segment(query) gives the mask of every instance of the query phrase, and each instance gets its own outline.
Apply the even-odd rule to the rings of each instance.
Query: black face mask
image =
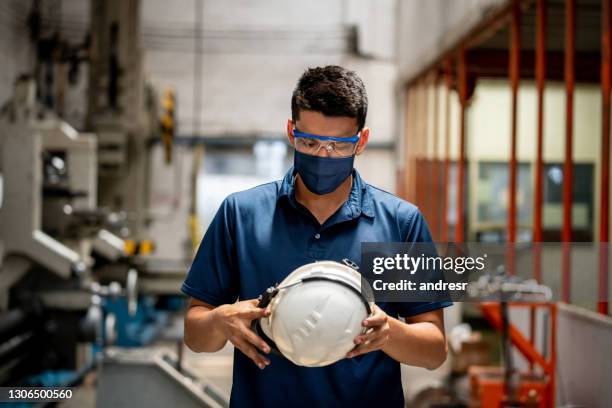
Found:
[[[294,167],[307,188],[312,192],[318,195],[328,194],[336,190],[352,173],[354,161],[354,155],[347,157],[324,157],[309,155],[296,150],[294,156]]]

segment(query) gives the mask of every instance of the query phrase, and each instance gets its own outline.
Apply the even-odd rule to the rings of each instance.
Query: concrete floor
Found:
[[[208,380],[229,396],[232,384],[232,371],[234,346],[228,343],[223,349],[213,354],[205,353],[195,353],[191,351],[186,347],[184,353],[184,363],[187,367],[191,368],[196,375],[199,375],[202,380]]]

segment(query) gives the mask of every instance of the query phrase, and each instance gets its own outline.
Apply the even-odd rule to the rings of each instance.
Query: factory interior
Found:
[[[355,167],[366,182],[416,205],[423,214],[435,242],[508,244],[530,256],[513,262],[504,278],[545,289],[520,301],[457,302],[443,311],[448,352],[446,361],[434,371],[401,364],[402,386],[407,407],[612,407],[612,271],[609,247],[612,66],[612,0],[174,0],[1,0],[0,9],[0,387],[70,387],[71,398],[30,404],[34,406],[83,407],[228,407],[231,401],[234,349],[230,343],[215,353],[194,353],[183,343],[184,317],[190,300],[180,291],[203,235],[227,195],[282,178],[294,163],[294,149],[287,139],[287,120],[291,115],[291,94],[300,75],[309,67],[339,65],[357,73],[368,89],[370,138],[366,151],[355,160]]]

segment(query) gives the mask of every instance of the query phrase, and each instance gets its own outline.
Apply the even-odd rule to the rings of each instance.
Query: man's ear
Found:
[[[355,153],[356,155],[360,155],[364,150],[368,142],[369,138],[370,129],[366,127],[364,127],[361,132],[361,135],[359,140],[357,143],[357,148]]]
[[[287,124],[287,135],[289,139],[290,144],[293,146],[294,144],[293,125],[292,119],[288,119]]]

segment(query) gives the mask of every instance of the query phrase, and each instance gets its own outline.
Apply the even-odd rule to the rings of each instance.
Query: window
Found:
[[[593,241],[593,220],[594,216],[593,197],[593,181],[594,165],[589,163],[575,163],[573,167],[572,212],[572,241],[578,242]],[[545,241],[560,241],[563,221],[563,163],[550,163],[544,165],[544,192],[543,215],[543,232]]]
[[[476,233],[478,241],[499,242],[507,239],[508,208],[509,200],[509,164],[505,162],[480,162],[478,166],[478,182],[476,188],[476,205],[477,229]],[[533,196],[531,169],[530,163],[519,163],[517,167],[517,190],[516,194],[517,212],[517,241],[530,241],[532,220]]]

